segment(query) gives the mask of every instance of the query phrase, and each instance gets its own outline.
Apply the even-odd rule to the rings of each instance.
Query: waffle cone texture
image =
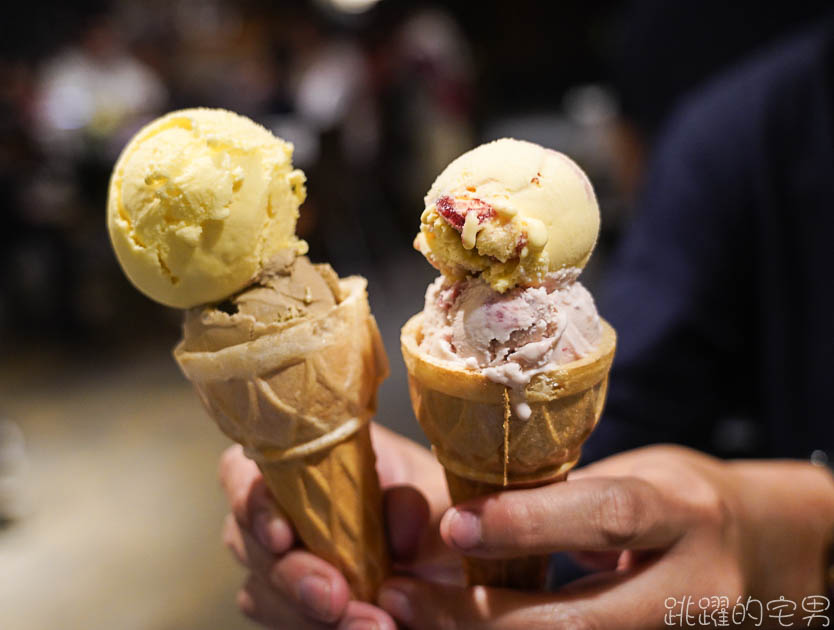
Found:
[[[616,345],[615,330],[602,320],[603,333],[596,350],[583,358],[532,378],[522,394],[532,413],[527,420],[520,419],[514,411],[515,393],[505,386],[490,380],[479,371],[463,368],[428,355],[419,348],[422,337],[422,312],[407,321],[401,332],[401,349],[408,370],[409,388],[414,411],[445,471],[452,501],[458,503],[509,487],[532,487],[563,480],[580,459],[582,446],[598,422],[605,402],[609,373]],[[509,560],[484,560],[467,558],[465,564],[469,583],[532,589],[544,586],[545,558],[524,558]]]
[[[214,352],[189,352],[181,341],[173,353],[185,376],[192,382],[205,408],[227,436],[243,445],[247,455],[257,462],[278,505],[289,519],[307,548],[343,571],[356,597],[371,602],[389,569],[382,513],[382,502],[368,424],[376,409],[377,387],[388,374],[388,364],[375,321],[368,306],[365,279],[353,276],[339,281],[344,299],[322,318],[293,320],[284,328]]]

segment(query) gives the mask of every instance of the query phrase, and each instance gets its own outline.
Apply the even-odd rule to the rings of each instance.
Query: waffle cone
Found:
[[[401,343],[403,356],[408,370],[409,386],[414,411],[445,471],[452,501],[458,503],[507,488],[532,487],[563,480],[580,459],[582,446],[599,420],[607,393],[608,376],[616,344],[616,331],[604,320],[601,341],[593,353],[550,372],[534,376],[522,394],[532,413],[527,420],[519,419],[514,410],[516,392],[487,378],[483,374],[432,357],[418,349],[422,338],[422,313],[418,313],[402,328]],[[544,587],[546,556],[506,560],[464,559],[468,583],[530,589]]]
[[[276,501],[308,549],[343,571],[356,597],[371,601],[389,568],[383,525],[381,496],[368,424],[376,408],[376,391],[389,369],[375,321],[369,311],[364,278],[352,277],[339,281],[344,299],[325,316],[315,319],[300,319],[277,331],[271,331],[250,341],[213,352],[190,352],[181,341],[173,353],[186,377],[192,382],[205,408],[227,436],[243,445],[247,455],[257,462]]]

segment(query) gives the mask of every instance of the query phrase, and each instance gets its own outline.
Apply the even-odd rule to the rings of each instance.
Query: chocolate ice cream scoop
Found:
[[[341,299],[338,276],[328,264],[312,264],[306,256],[295,256],[291,251],[284,251],[270,260],[251,286],[218,305],[204,306],[191,309],[186,313],[183,334],[186,351],[216,351],[226,347],[250,341],[264,334],[276,332],[302,318],[317,318],[326,315]]]

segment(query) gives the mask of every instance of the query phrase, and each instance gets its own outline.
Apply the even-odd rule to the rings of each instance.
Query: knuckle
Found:
[[[627,545],[639,536],[644,517],[640,498],[637,492],[632,488],[623,484],[613,484],[604,489],[599,499],[596,518],[598,529],[606,545],[616,548],[622,547]]]
[[[257,583],[254,576],[249,575],[246,580],[243,586],[238,592],[236,598],[236,603],[238,608],[244,615],[253,620],[259,621],[261,617],[261,605],[259,605]]]
[[[246,616],[251,619],[254,619],[256,614],[256,606],[254,601],[250,594],[245,590],[241,590],[237,595],[236,602],[238,609]]]
[[[230,507],[233,515],[241,525],[248,527],[249,523],[248,514],[249,494],[244,490],[235,488],[232,492],[229,498]]]
[[[234,517],[228,513],[224,519],[221,536],[222,541],[225,547],[229,549],[233,549],[235,538],[235,526],[236,528]]]
[[[233,445],[224,450],[220,457],[218,467],[218,478],[222,481],[229,477],[237,461],[237,445]]]
[[[602,630],[603,626],[597,622],[596,618],[590,615],[587,611],[583,612],[578,611],[570,607],[557,607],[552,617],[548,618],[547,625],[541,627],[556,628],[561,628],[573,630]]]
[[[720,531],[725,531],[732,521],[732,511],[729,503],[721,493],[712,485],[708,483],[699,483],[690,494],[690,505],[694,510],[699,520],[716,528]]]
[[[724,533],[728,531],[733,521],[730,507],[727,501],[723,497],[718,496],[706,507],[706,517],[711,524],[717,528],[720,532]]]
[[[505,542],[509,542],[516,546],[526,547],[535,542],[538,537],[538,533],[540,526],[539,519],[535,517],[534,511],[526,501],[509,498],[504,502],[500,511],[498,525],[502,538],[506,538]]]
[[[299,571],[295,565],[295,559],[291,556],[287,556],[275,560],[267,570],[266,575],[266,580],[269,585],[276,590],[283,596],[290,596],[293,591],[292,586],[296,581],[300,580]]]
[[[222,536],[224,545],[231,553],[235,559],[241,566],[248,567],[250,563],[246,549],[242,542],[239,530],[233,517],[229,515],[226,522]]]

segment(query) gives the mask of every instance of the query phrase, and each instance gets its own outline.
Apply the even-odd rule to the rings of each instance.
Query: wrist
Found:
[[[834,477],[823,468],[801,461],[775,460],[771,461],[741,461],[727,463],[735,482],[743,538],[744,556],[749,582],[750,594],[768,600],[781,596],[799,598],[809,594],[825,593],[829,550],[834,532]]]
[[[827,561],[825,571],[824,580],[829,598],[834,597],[834,534],[832,534],[832,540],[829,544],[827,555]],[[810,460],[813,465],[824,469],[828,472],[830,480],[834,481],[834,457],[826,451],[820,450],[815,450],[811,455]]]

